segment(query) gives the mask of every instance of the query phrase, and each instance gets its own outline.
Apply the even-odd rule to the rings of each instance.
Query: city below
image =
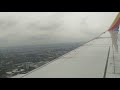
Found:
[[[45,64],[63,55],[80,46],[83,43],[79,44],[81,43],[65,43],[61,44],[47,45],[42,46],[40,45],[27,46],[21,47],[2,48],[0,50],[0,78],[9,78],[19,74],[25,74]]]

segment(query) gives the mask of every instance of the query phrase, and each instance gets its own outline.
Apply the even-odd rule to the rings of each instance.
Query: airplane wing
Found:
[[[120,57],[119,52],[117,52],[116,52],[112,42],[110,34],[107,32],[106,32],[99,37],[94,39],[87,43],[72,51],[50,62],[46,64],[41,67],[34,70],[24,75],[15,76],[12,78],[120,78]],[[118,40],[118,46],[120,45],[119,38]],[[120,50],[120,48],[118,48],[118,51]],[[116,24],[114,23],[113,23],[114,25]]]

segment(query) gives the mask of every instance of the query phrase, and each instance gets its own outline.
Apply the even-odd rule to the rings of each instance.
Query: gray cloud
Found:
[[[14,20],[4,19],[0,19],[0,30],[8,30],[10,28],[15,27],[18,23],[18,22]]]
[[[5,46],[25,45],[30,44],[47,44],[51,43],[70,42],[74,42],[85,41],[96,36],[102,32],[108,29],[110,25],[115,17],[117,13],[117,12],[75,12],[42,12],[34,13],[36,12],[24,13],[25,12],[17,13],[18,12],[10,13],[2,13],[1,11],[0,16],[0,47]]]

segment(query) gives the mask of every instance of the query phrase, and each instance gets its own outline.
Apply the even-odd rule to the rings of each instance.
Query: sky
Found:
[[[95,37],[101,33],[105,31],[109,28],[116,16],[118,12],[0,12],[0,47],[20,46],[23,45],[40,45],[49,44],[60,43],[64,43],[73,42],[71,43],[77,42],[86,41],[90,39]]]

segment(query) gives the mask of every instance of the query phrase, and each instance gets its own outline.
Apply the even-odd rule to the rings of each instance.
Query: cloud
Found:
[[[15,20],[5,19],[0,19],[0,30],[10,30],[8,29],[14,27],[19,23]]]
[[[10,13],[4,12],[3,14],[1,11],[0,16],[0,42],[2,43],[0,46],[11,46],[29,44],[47,44],[51,43],[70,42],[76,42],[85,41],[98,35],[102,32],[107,30],[115,17],[117,13],[118,12],[39,12],[41,13],[34,12],[26,13],[22,12],[16,13],[18,12]]]

